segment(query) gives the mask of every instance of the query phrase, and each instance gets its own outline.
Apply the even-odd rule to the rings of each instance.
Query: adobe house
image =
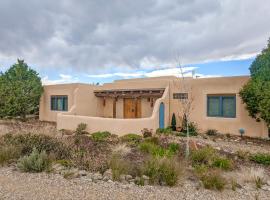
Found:
[[[49,85],[44,87],[44,93],[41,99],[40,106],[40,120],[45,121],[52,121],[57,123],[57,129],[62,129],[75,130],[78,124],[82,123],[86,123],[88,132],[107,131],[116,134],[120,136],[129,133],[141,134],[141,130],[145,128],[154,130],[169,126],[174,112],[176,116],[177,126],[181,126],[183,111],[187,102],[190,108],[190,121],[195,122],[201,132],[210,129],[215,129],[223,133],[227,133],[239,135],[239,129],[244,129],[247,136],[268,138],[268,131],[265,122],[257,122],[249,116],[238,94],[240,89],[248,80],[248,76],[210,78],[185,78],[185,80],[171,76],[166,77],[146,78],[137,79],[119,80],[106,84],[100,86],[87,84],[71,84]]]

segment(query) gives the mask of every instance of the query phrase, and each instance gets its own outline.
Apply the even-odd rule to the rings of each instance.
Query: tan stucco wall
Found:
[[[227,133],[239,135],[239,129],[244,128],[246,132],[245,135],[256,137],[267,137],[268,135],[266,126],[263,122],[259,123],[257,122],[249,116],[247,111],[238,94],[242,86],[248,81],[249,77],[245,76],[240,77],[227,77],[213,78],[191,79],[186,79],[185,81],[188,88],[187,91],[192,91],[190,95],[192,98],[192,109],[190,117],[190,121],[197,123],[198,127],[202,133],[208,129],[215,129],[223,133]],[[207,117],[207,94],[236,94],[236,118]],[[172,96],[174,92],[183,91],[183,85],[181,80],[171,82],[171,98],[170,102],[171,106],[171,110],[170,115],[174,112],[176,113],[178,125],[180,125],[181,121],[180,118],[183,116],[181,112],[181,104],[179,100],[175,100]]]
[[[99,131],[108,131],[114,134],[121,136],[130,133],[141,134],[141,130],[145,128],[155,131],[159,126],[159,106],[161,102],[165,104],[165,108],[169,106],[169,88],[167,87],[162,97],[157,100],[155,105],[151,116],[146,118],[132,119],[118,119],[97,117],[85,116],[71,115],[68,113],[59,113],[57,117],[57,129],[62,129],[75,130],[79,123],[87,123],[87,131],[91,133]],[[168,126],[169,120],[169,112],[165,110],[165,125]]]
[[[68,103],[69,111],[65,114],[81,116],[75,119],[71,116],[63,115],[58,123],[58,127],[65,128],[74,128],[79,123],[78,119],[83,119],[90,123],[90,130],[102,130],[109,129],[113,132],[121,131],[125,131],[137,133],[139,129],[150,127],[159,127],[155,124],[158,122],[148,119],[152,118],[156,108],[158,114],[159,100],[152,108],[146,98],[142,100],[142,119],[123,119],[123,99],[118,99],[116,103],[116,115],[117,119],[105,119],[100,117],[113,118],[113,100],[106,97],[106,106],[103,106],[103,99],[95,97],[93,90],[124,89],[168,88],[168,93],[165,99],[165,114],[166,126],[170,124],[172,114],[175,113],[177,118],[177,125],[181,126],[182,109],[182,105],[180,101],[173,98],[173,93],[185,92],[185,90],[190,92],[189,97],[192,97],[192,108],[190,120],[198,124],[199,129],[202,132],[208,129],[216,129],[223,133],[239,134],[238,132],[239,128],[244,128],[247,135],[255,137],[267,137],[267,130],[266,125],[262,122],[258,123],[253,118],[249,117],[247,112],[238,95],[240,88],[248,81],[249,77],[243,76],[241,77],[231,77],[209,78],[198,79],[186,78],[184,81],[175,77],[165,77],[138,79],[122,80],[100,86],[96,86],[87,84],[70,84],[50,86],[45,86],[45,91],[41,99],[40,110],[40,119],[48,121],[56,121],[56,115],[60,112],[50,111],[50,95],[68,95],[69,98]],[[236,118],[227,118],[207,117],[207,94],[237,94],[236,104]],[[82,118],[87,115],[90,118]],[[106,126],[102,120],[106,121]]]
[[[50,106],[50,99],[52,95],[67,95],[68,97],[68,110],[70,110],[74,103],[74,92],[75,90],[78,86],[78,84],[61,84],[57,85],[54,85],[44,86],[44,92],[41,98],[40,103],[39,119],[42,121],[51,121],[56,122],[57,114],[60,112],[58,111],[51,111]]]

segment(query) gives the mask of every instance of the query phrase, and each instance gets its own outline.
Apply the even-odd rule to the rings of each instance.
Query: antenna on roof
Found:
[[[195,69],[193,69],[192,72],[192,78],[196,77],[195,76]]]

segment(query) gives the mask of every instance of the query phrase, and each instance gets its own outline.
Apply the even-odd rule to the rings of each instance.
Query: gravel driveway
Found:
[[[38,174],[23,173],[16,171],[9,167],[10,168],[0,168],[0,199],[19,200],[23,199],[28,200],[36,199],[39,200],[78,199],[122,199],[187,199],[205,200],[224,199],[228,200],[231,199],[238,200],[243,199],[247,200],[250,199],[254,200],[256,195],[261,199],[269,200],[270,192],[261,190],[243,188],[236,191],[235,192],[229,189],[222,192],[209,191],[202,188],[196,189],[195,185],[191,182],[186,182],[181,186],[171,188],[167,187],[160,187],[146,186],[142,187],[133,185],[125,185],[114,182],[104,182],[94,183],[82,178],[69,180],[64,179],[63,177],[59,175],[42,173]]]

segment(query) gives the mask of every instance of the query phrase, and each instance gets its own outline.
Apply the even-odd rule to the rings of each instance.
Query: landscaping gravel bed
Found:
[[[175,187],[149,186],[138,186],[131,184],[125,184],[109,181],[102,181],[95,183],[85,177],[77,178],[69,180],[63,178],[63,176],[57,174],[37,173],[22,173],[11,167],[0,168],[0,199],[16,200],[21,199],[29,200],[34,199],[42,200],[75,199],[160,199],[197,199],[201,200],[230,199],[235,200],[246,199],[244,200],[253,199],[268,200],[270,195],[270,191],[260,189],[256,190],[252,185],[248,185],[234,191],[228,188],[221,192],[212,191],[204,189],[201,186],[199,189],[197,184],[191,180],[187,180],[183,183]]]

